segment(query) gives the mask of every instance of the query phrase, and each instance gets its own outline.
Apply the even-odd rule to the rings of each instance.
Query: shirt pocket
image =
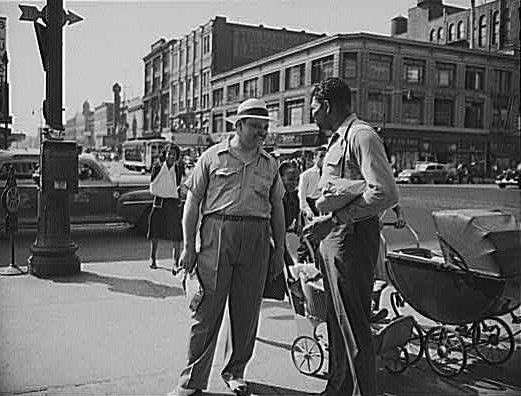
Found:
[[[272,183],[272,180],[269,174],[264,173],[255,171],[254,174],[253,183],[252,188],[254,192],[263,198],[269,198],[269,195]]]
[[[339,177],[341,170],[341,163],[343,156],[343,146],[339,146],[329,150],[326,154],[323,164],[322,174],[322,178],[327,179],[330,177]]]
[[[221,199],[228,200],[233,197],[233,191],[237,189],[240,184],[240,170],[235,168],[217,168],[212,171],[208,188],[207,195],[209,202],[217,205]]]

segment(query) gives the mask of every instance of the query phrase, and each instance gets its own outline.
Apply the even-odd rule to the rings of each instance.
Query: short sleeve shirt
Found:
[[[209,148],[200,157],[192,173],[185,183],[186,187],[197,197],[201,199],[201,211],[203,216],[214,213],[242,216],[253,216],[270,219],[271,215],[272,203],[283,200],[284,190],[275,159],[261,148],[255,157],[246,163],[233,154],[230,148],[230,139]]]

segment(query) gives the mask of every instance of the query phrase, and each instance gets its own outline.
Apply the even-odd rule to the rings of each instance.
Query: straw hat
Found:
[[[226,121],[234,124],[235,125],[238,120],[246,118],[253,118],[274,121],[274,118],[269,117],[267,107],[265,102],[261,99],[254,98],[250,98],[241,103],[238,108],[237,114],[232,116],[226,117]]]

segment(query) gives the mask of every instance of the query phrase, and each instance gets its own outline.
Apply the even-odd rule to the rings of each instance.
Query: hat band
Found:
[[[267,109],[263,108],[249,108],[251,109],[246,109],[239,112],[237,114],[238,117],[257,116],[259,116],[268,117],[268,113]]]

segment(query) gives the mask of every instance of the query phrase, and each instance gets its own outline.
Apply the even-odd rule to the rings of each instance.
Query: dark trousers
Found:
[[[379,228],[377,216],[349,226],[343,224],[335,226],[328,236],[321,242],[320,251],[323,259],[321,264],[324,276],[328,314],[327,324],[330,350],[329,375],[327,390],[334,395],[348,396],[357,393],[366,396],[376,396],[376,372],[375,353],[369,319],[373,281],[379,246]]]

